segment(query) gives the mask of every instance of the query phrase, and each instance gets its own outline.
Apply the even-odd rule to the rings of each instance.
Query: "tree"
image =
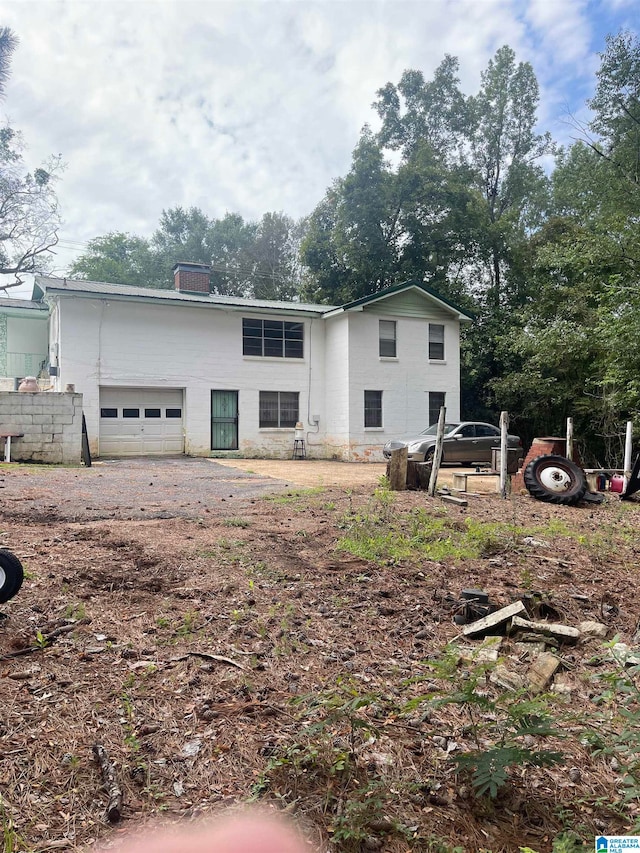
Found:
[[[436,70],[431,81],[426,81],[420,70],[408,70],[404,72],[397,86],[389,83],[379,90],[374,106],[382,121],[379,139],[383,147],[401,152],[404,160],[408,160],[413,152],[426,144],[437,155],[450,162],[458,156],[467,121],[467,112],[465,99],[459,88],[458,70],[459,63],[457,58],[447,55]]]
[[[597,73],[598,82],[595,94],[588,104],[595,114],[590,126],[599,137],[598,141],[590,145],[596,153],[610,163],[613,172],[625,187],[620,187],[625,196],[630,194],[636,205],[640,188],[640,39],[629,32],[622,32],[614,36],[606,36],[606,50],[601,56],[601,65]]]
[[[300,287],[300,266],[298,261],[299,239],[299,230],[294,220],[283,213],[268,212],[264,214],[256,229],[252,252],[254,265],[253,272],[253,296],[260,299],[291,300],[298,295]]]
[[[487,68],[482,74],[480,92],[468,101],[469,119],[470,165],[474,175],[474,182],[483,199],[486,221],[483,231],[483,247],[481,253],[486,265],[488,286],[487,295],[493,310],[499,312],[505,296],[503,281],[514,249],[523,238],[526,231],[540,224],[545,203],[546,179],[537,161],[544,155],[554,151],[550,135],[534,133],[539,92],[536,78],[530,63],[517,63],[512,48],[504,45],[489,62]]]
[[[60,219],[54,184],[62,165],[58,157],[30,172],[25,165],[23,156],[24,144],[20,135],[7,124],[0,128],[0,276],[11,276],[13,280],[1,280],[0,288],[5,289],[22,284],[22,274],[46,271],[51,258],[52,250],[58,241],[57,230],[60,224]],[[9,29],[0,27],[0,96],[3,92],[8,75],[11,55],[17,44],[17,39]]]
[[[426,142],[414,144],[406,157],[395,170],[386,158],[379,138],[366,127],[353,154],[351,170],[343,179],[335,182],[310,218],[300,254],[310,276],[305,291],[316,300],[343,303],[380,290],[396,282],[412,279],[423,280],[437,287],[445,295],[453,298],[461,296],[460,273],[474,242],[470,224],[474,219],[471,199],[463,172],[459,167],[447,165]]]
[[[169,287],[159,259],[152,251],[148,241],[137,236],[121,232],[111,232],[106,235],[89,241],[87,250],[73,263],[69,271],[70,275],[85,280],[114,283],[146,287]]]
[[[159,224],[150,241],[150,248],[154,258],[154,264],[160,268],[160,275],[157,286],[163,288],[173,287],[173,266],[178,262],[182,261],[207,264],[211,264],[210,234],[211,223],[207,216],[198,208],[193,207],[186,209],[178,207],[162,211]]]
[[[58,242],[57,231],[60,225],[59,209],[53,186],[61,166],[58,157],[31,172],[26,170],[22,154],[24,146],[19,135],[6,124],[0,131],[0,276],[13,276],[13,281],[2,280],[0,287],[4,289],[20,285],[23,281],[22,275],[27,273],[46,272],[51,262],[52,249]]]
[[[6,83],[9,77],[9,72],[11,57],[17,46],[18,40],[14,33],[7,27],[0,27],[0,97],[4,96],[4,91]]]
[[[400,231],[399,222],[402,205],[399,182],[386,161],[379,143],[369,128],[365,127],[352,156],[352,165],[348,174],[331,188],[312,216],[308,233],[302,245],[302,260],[311,273],[315,274],[315,299],[341,304],[382,289],[396,280]]]

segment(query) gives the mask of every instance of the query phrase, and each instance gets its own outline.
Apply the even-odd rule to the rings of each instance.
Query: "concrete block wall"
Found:
[[[0,391],[0,433],[9,432],[25,433],[23,437],[11,439],[11,461],[37,462],[55,464],[80,465],[82,440],[82,394],[76,393],[38,392],[33,393]]]

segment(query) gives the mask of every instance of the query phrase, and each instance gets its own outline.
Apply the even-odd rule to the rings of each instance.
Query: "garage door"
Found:
[[[110,456],[179,454],[184,452],[183,421],[183,391],[178,389],[124,388],[100,388],[100,417],[99,456]]]

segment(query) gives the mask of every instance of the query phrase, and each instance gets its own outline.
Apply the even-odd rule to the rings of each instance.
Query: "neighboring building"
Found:
[[[0,390],[15,390],[20,379],[26,376],[38,376],[46,369],[48,356],[47,306],[39,302],[9,298],[0,298]]]
[[[236,298],[209,294],[209,268],[198,264],[176,264],[174,291],[52,278],[37,278],[33,298],[49,304],[49,354],[56,391],[72,385],[82,396],[92,454],[100,456],[185,453],[200,456],[237,455],[286,458],[292,454],[295,423],[304,424],[308,457],[349,460],[382,460],[381,448],[389,437],[418,431],[436,420],[440,406],[446,402],[449,420],[460,418],[459,324],[471,318],[420,283],[409,282],[339,307]]]

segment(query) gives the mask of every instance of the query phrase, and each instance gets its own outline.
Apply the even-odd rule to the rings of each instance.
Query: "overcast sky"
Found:
[[[607,33],[638,28],[638,0],[330,0],[205,0],[2,0],[0,25],[10,26],[20,40],[1,112],[25,135],[30,165],[59,153],[67,165],[57,191],[65,221],[55,271],[61,275],[88,239],[116,230],[151,236],[165,207],[196,206],[216,218],[231,210],[247,218],[259,218],[265,211],[283,211],[296,218],[311,212],[332,180],[346,172],[363,123],[377,124],[371,105],[377,89],[389,81],[397,83],[405,68],[420,68],[428,78],[447,52],[459,57],[462,87],[468,94],[477,90],[481,71],[500,45],[510,44],[520,60],[531,61],[541,86],[540,126],[562,142],[571,139],[568,113],[580,114],[594,87],[594,76]]]

